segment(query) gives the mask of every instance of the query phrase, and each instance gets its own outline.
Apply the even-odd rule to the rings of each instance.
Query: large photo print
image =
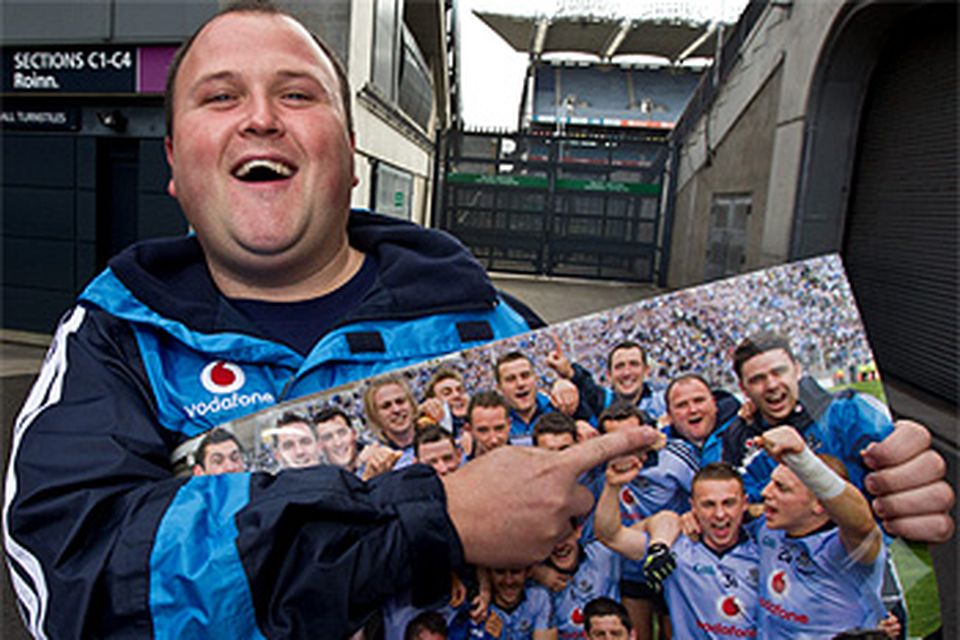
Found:
[[[725,461],[740,469],[749,501],[758,504],[775,464],[752,441],[773,423],[767,416],[775,414],[804,434],[810,447],[833,454],[843,462],[851,481],[860,488],[866,471],[858,453],[871,442],[881,440],[891,427],[880,377],[839,256],[832,255],[768,269],[636,302],[304,397],[221,426],[184,444],[175,452],[173,464],[181,475],[246,470],[274,471],[323,464],[337,465],[365,479],[420,461],[445,474],[492,449],[505,445],[559,448],[596,435],[604,428],[604,412],[621,400],[639,408],[644,420],[667,435],[667,448],[647,457],[644,470],[675,457],[689,475],[708,462]],[[935,579],[927,555],[898,541],[890,546],[893,558],[883,585],[884,605],[917,636],[939,621]],[[756,353],[776,353],[799,366],[795,386],[773,379],[782,373],[775,361],[760,372]],[[682,511],[690,507],[689,479],[658,507]],[[604,485],[602,468],[585,481],[597,496]],[[696,405],[709,387],[715,409]],[[652,498],[638,493],[636,502],[643,506]]]

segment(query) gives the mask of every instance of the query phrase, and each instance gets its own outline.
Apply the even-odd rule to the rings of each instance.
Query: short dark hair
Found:
[[[690,372],[690,373],[681,374],[670,381],[664,393],[664,399],[668,412],[670,408],[670,394],[672,390],[677,384],[691,380],[699,382],[706,388],[708,392],[712,392],[712,388],[708,381],[701,375],[697,373]]]
[[[413,442],[415,455],[418,459],[421,445],[445,440],[449,440],[456,450],[457,444],[453,435],[436,424],[431,424],[416,431]]]
[[[462,383],[463,381],[463,376],[457,371],[448,367],[441,367],[432,375],[426,386],[425,397],[428,398],[435,397],[435,386],[440,382],[447,379],[455,379]]]
[[[592,626],[591,619],[595,617],[612,616],[617,616],[629,633],[633,628],[629,616],[625,607],[619,602],[607,597],[598,597],[587,603],[583,610],[584,626],[585,630],[589,633]]]
[[[500,383],[500,367],[504,364],[519,360],[524,360],[528,362],[533,366],[532,360],[525,354],[519,351],[511,351],[499,356],[494,365],[495,378],[498,384]]]
[[[315,426],[322,423],[328,422],[338,417],[342,419],[347,426],[352,426],[351,420],[345,411],[335,406],[326,406],[313,414],[312,419],[313,425]]]
[[[646,364],[647,357],[646,350],[638,342],[631,340],[624,340],[615,345],[608,353],[606,363],[608,372],[612,369],[612,363],[614,354],[618,351],[622,350],[635,348],[640,350],[642,361]]]
[[[740,485],[741,491],[744,491],[744,483],[741,475],[731,464],[724,462],[713,462],[703,467],[695,474],[691,483],[691,492],[698,482],[703,481],[720,481],[735,480]]]
[[[550,411],[542,415],[535,421],[533,429],[533,439],[534,445],[538,444],[540,434],[571,434],[576,443],[578,437],[576,423],[574,419],[564,413],[557,411]]]
[[[743,339],[736,347],[733,356],[734,369],[738,379],[741,378],[743,365],[749,360],[756,356],[766,352],[782,348],[792,360],[796,361],[788,340],[781,334],[765,331]]]
[[[243,448],[237,438],[230,432],[223,428],[219,427],[211,430],[207,434],[200,442],[194,454],[194,463],[199,465],[205,469],[205,457],[207,448],[212,445],[220,444],[224,442],[231,441],[235,443],[242,454]]]
[[[448,627],[442,615],[436,611],[429,610],[423,611],[416,616],[408,623],[404,633],[404,640],[417,640],[419,634],[423,631],[429,631],[435,633],[442,634],[445,639],[448,633]]]
[[[468,424],[472,419],[473,410],[477,407],[492,408],[502,407],[508,416],[509,410],[505,400],[499,392],[492,390],[485,390],[471,396],[466,416]]]
[[[606,433],[606,423],[611,420],[616,421],[625,420],[634,417],[638,418],[641,425],[653,425],[654,421],[643,411],[630,401],[620,399],[616,400],[603,410],[597,420],[598,426],[598,430],[602,433]]]
[[[331,62],[337,76],[348,133],[352,135],[354,131],[349,80],[345,67],[336,52],[322,38],[309,28],[294,14],[273,4],[270,0],[239,0],[229,4],[201,24],[183,44],[178,48],[173,57],[167,73],[165,89],[165,113],[166,135],[173,136],[173,109],[176,78],[183,61],[198,36],[208,25],[221,16],[233,13],[253,13],[284,16],[292,19],[305,29]]]

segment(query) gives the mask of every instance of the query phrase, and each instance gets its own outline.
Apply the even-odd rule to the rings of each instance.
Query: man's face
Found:
[[[524,569],[491,569],[491,584],[495,603],[502,608],[510,608],[518,604],[523,596],[528,570]]]
[[[167,157],[173,173],[167,190],[178,200],[201,243],[214,276],[225,272],[241,278],[273,276],[313,276],[318,254],[330,255],[345,246],[350,193],[354,184],[352,136],[347,131],[343,100],[333,64],[301,26],[286,16],[240,12],[217,17],[197,37],[181,65],[175,83],[172,138],[166,140]]]
[[[507,444],[509,436],[509,427],[506,408],[501,406],[489,407],[475,406],[470,416],[469,427],[474,439],[476,456]]]
[[[717,407],[713,395],[708,387],[698,380],[690,378],[682,380],[674,384],[667,399],[668,412],[674,427],[686,438],[692,442],[702,444],[713,431],[716,425]]]
[[[329,462],[335,465],[346,468],[352,468],[357,455],[356,440],[356,432],[339,416],[335,416],[329,420],[319,423],[315,427],[320,450]]]
[[[633,632],[627,630],[619,616],[615,615],[604,615],[590,617],[590,630],[587,636],[589,640],[624,640],[633,639],[635,636]]]
[[[242,472],[244,467],[242,454],[237,444],[230,440],[210,445],[205,448],[203,466],[203,475],[214,475],[224,473]]]
[[[319,464],[319,453],[317,439],[307,423],[290,423],[279,428],[277,436],[277,457],[282,466],[286,468],[300,468]]]
[[[783,349],[774,349],[757,355],[744,362],[741,369],[741,387],[767,421],[773,425],[778,424],[793,412],[798,402],[799,382],[801,375],[801,366]]]
[[[791,470],[783,465],[779,465],[772,471],[770,481],[761,493],[763,500],[766,525],[772,529],[783,529],[789,531],[803,527],[812,516],[820,510],[815,497]]]
[[[434,393],[437,398],[445,402],[449,405],[451,413],[455,416],[460,417],[465,416],[468,407],[469,399],[460,380],[452,377],[445,378],[434,385]]]
[[[569,433],[542,433],[537,436],[536,447],[553,451],[561,451],[575,444],[575,437]]]
[[[529,411],[533,410],[536,404],[536,380],[532,365],[527,359],[518,359],[500,364],[498,369],[499,373],[498,388],[509,406],[522,414]]]
[[[621,396],[634,397],[640,393],[648,372],[641,349],[634,347],[616,349],[611,358],[609,373],[614,391]]]
[[[430,466],[442,477],[458,468],[460,461],[460,455],[459,451],[450,439],[444,438],[438,441],[426,443],[421,443],[418,448],[417,461]]]
[[[397,384],[387,384],[374,391],[374,403],[377,414],[377,422],[385,431],[388,435],[401,436],[408,434],[413,430],[414,411],[404,388]]]
[[[745,512],[748,504],[740,483],[733,479],[723,480],[706,480],[700,480],[694,485],[691,500],[691,511],[701,527],[704,543],[715,551],[722,552],[734,546],[738,539]]]
[[[549,557],[555,566],[559,569],[566,571],[572,570],[577,564],[579,557],[579,545],[578,543],[582,527],[576,527],[566,538],[554,546]]]

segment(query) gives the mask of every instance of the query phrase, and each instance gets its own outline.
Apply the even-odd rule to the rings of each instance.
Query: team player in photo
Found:
[[[742,525],[747,506],[741,478],[735,470],[725,464],[712,464],[699,471],[693,481],[692,511],[701,531],[699,540],[681,535],[680,516],[666,510],[631,527],[624,526],[619,516],[615,499],[621,487],[633,478],[639,470],[639,462],[628,459],[608,465],[605,488],[595,514],[597,537],[607,545],[632,559],[643,560],[660,570],[647,572],[655,591],[662,585],[670,615],[674,636],[683,639],[756,638],[756,613],[758,580],[758,552],[755,540]],[[662,559],[672,553],[672,562]]]
[[[766,526],[759,532],[760,578],[758,629],[761,637],[771,640],[830,637],[846,630],[877,628],[888,615],[880,598],[886,552],[883,537],[863,494],[849,481],[843,463],[831,456],[814,454],[794,427],[782,426],[765,432],[757,443],[780,464],[772,472],[770,482],[762,491]]]

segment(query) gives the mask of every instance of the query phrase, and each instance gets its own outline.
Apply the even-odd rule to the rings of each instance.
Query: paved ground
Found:
[[[506,276],[495,277],[497,286],[520,298],[549,322],[558,322],[656,295],[657,291],[653,287],[589,282],[546,280]],[[24,345],[21,340],[30,336],[13,336],[22,342],[16,343],[1,340],[11,338],[8,333],[0,334],[0,423],[4,430],[0,445],[4,462],[14,418],[42,361],[44,349],[35,345]],[[935,434],[935,445],[945,456],[950,466],[950,476],[955,487],[958,467],[958,418],[955,412],[936,400],[889,379],[885,381],[891,406],[898,415],[914,417],[929,425]],[[951,543],[934,548],[934,561],[938,571],[944,620],[944,638],[960,637],[956,607],[958,601],[957,578],[960,571],[956,537]],[[0,569],[2,584],[0,588],[0,637],[4,640],[19,640],[29,638],[19,621],[6,575],[5,565]],[[960,517],[955,507],[954,518]]]

